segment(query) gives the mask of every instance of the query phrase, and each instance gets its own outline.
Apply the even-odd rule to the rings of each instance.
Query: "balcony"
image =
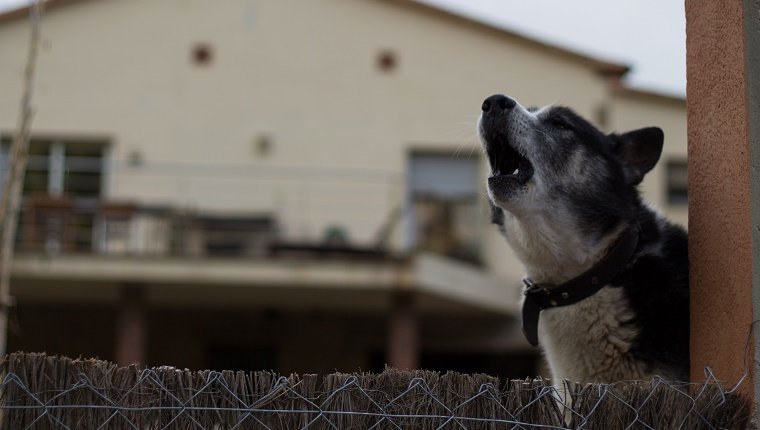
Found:
[[[52,255],[71,254],[89,254],[111,256],[169,257],[173,256],[196,257],[228,256],[233,257],[262,257],[267,255],[277,239],[277,227],[273,217],[267,215],[231,216],[192,213],[166,207],[148,207],[126,202],[110,202],[93,199],[53,198],[46,195],[37,195],[26,198],[20,219],[17,247],[21,253],[28,253]]]
[[[275,217],[269,214],[229,215],[197,213],[166,207],[144,206],[131,203],[69,198],[52,198],[44,195],[26,197],[21,217],[13,275],[26,286],[13,294],[36,300],[115,300],[121,285],[128,284],[150,285],[152,301],[162,305],[199,305],[276,307],[384,312],[393,291],[416,292],[421,298],[421,310],[436,313],[469,313],[514,314],[520,291],[482,269],[427,252],[402,253],[383,246],[358,246],[335,231],[320,241],[297,241],[284,239]]]

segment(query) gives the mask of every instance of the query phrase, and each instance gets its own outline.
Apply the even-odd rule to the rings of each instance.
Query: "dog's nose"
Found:
[[[498,114],[513,108],[517,104],[514,100],[504,95],[499,94],[488,97],[484,100],[482,106],[482,110],[484,114]]]

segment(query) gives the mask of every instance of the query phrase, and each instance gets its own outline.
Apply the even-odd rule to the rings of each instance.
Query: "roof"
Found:
[[[660,101],[683,103],[684,99],[682,96],[665,94],[641,89],[633,89],[628,87],[621,82],[621,78],[631,70],[630,66],[594,57],[538,40],[503,27],[494,25],[425,3],[409,0],[375,0],[381,1],[432,15],[457,25],[465,26],[492,34],[497,37],[501,37],[512,42],[520,43],[543,51],[551,55],[558,56],[573,61],[582,63],[601,75],[612,78],[612,87],[614,92],[634,97],[654,98]],[[29,14],[30,6],[0,13],[0,24],[25,17]],[[45,0],[44,5],[46,11],[89,0]]]
[[[511,41],[525,44],[531,47],[542,50],[550,54],[562,57],[572,61],[577,61],[583,63],[602,75],[616,78],[620,78],[630,71],[630,66],[597,58],[555,45],[547,43],[501,26],[497,26],[472,18],[429,4],[414,0],[379,0],[428,13],[457,24],[466,26],[499,36]]]
[[[645,100],[681,105],[685,104],[685,99],[684,95],[663,92],[654,90],[635,88],[618,83],[612,86],[612,91],[617,94],[631,98]]]
[[[504,28],[496,26],[427,4],[408,0],[381,0],[386,2],[428,13],[457,24],[468,26],[530,46],[567,59],[584,63],[602,75],[614,77],[621,77],[631,70],[629,66],[599,59],[547,43],[535,39]],[[30,5],[0,14],[0,24],[18,19],[29,15]],[[87,0],[47,0],[43,2],[45,10],[50,10]]]
[[[0,13],[0,25],[4,23],[28,16],[31,6],[27,6]],[[43,10],[49,10],[75,3],[80,2],[84,0],[42,0]]]

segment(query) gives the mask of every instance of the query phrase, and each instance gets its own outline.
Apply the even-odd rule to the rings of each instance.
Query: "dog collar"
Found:
[[[588,270],[577,277],[559,285],[551,285],[534,283],[530,278],[523,278],[525,299],[522,308],[522,327],[524,335],[530,344],[534,346],[538,346],[538,325],[540,312],[545,309],[570,305],[577,303],[593,295],[606,285],[625,268],[630,258],[632,257],[638,243],[639,235],[639,228],[631,228],[621,236],[608,254]]]

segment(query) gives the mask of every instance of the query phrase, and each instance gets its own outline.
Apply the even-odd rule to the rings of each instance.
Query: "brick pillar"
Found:
[[[694,380],[704,379],[704,367],[712,368],[718,379],[725,381],[728,386],[737,382],[752,366],[754,351],[746,349],[753,316],[753,270],[758,270],[753,260],[753,234],[757,235],[758,224],[753,225],[752,201],[760,190],[757,180],[753,179],[752,156],[757,149],[752,147],[749,135],[750,128],[748,102],[753,97],[748,91],[747,55],[751,52],[746,43],[745,24],[753,25],[757,33],[757,9],[748,17],[744,8],[757,0],[736,1],[732,0],[686,0],[688,144],[689,172],[689,247],[691,302],[691,375]],[[741,388],[750,397],[753,390],[752,375]]]
[[[419,331],[415,296],[407,292],[398,292],[392,295],[390,308],[387,344],[387,364],[392,367],[403,369],[416,369],[419,365]]]
[[[146,356],[146,336],[145,295],[144,288],[138,285],[128,285],[123,287],[121,298],[117,312],[115,339],[115,362],[121,366],[127,366],[136,363],[145,364]]]

